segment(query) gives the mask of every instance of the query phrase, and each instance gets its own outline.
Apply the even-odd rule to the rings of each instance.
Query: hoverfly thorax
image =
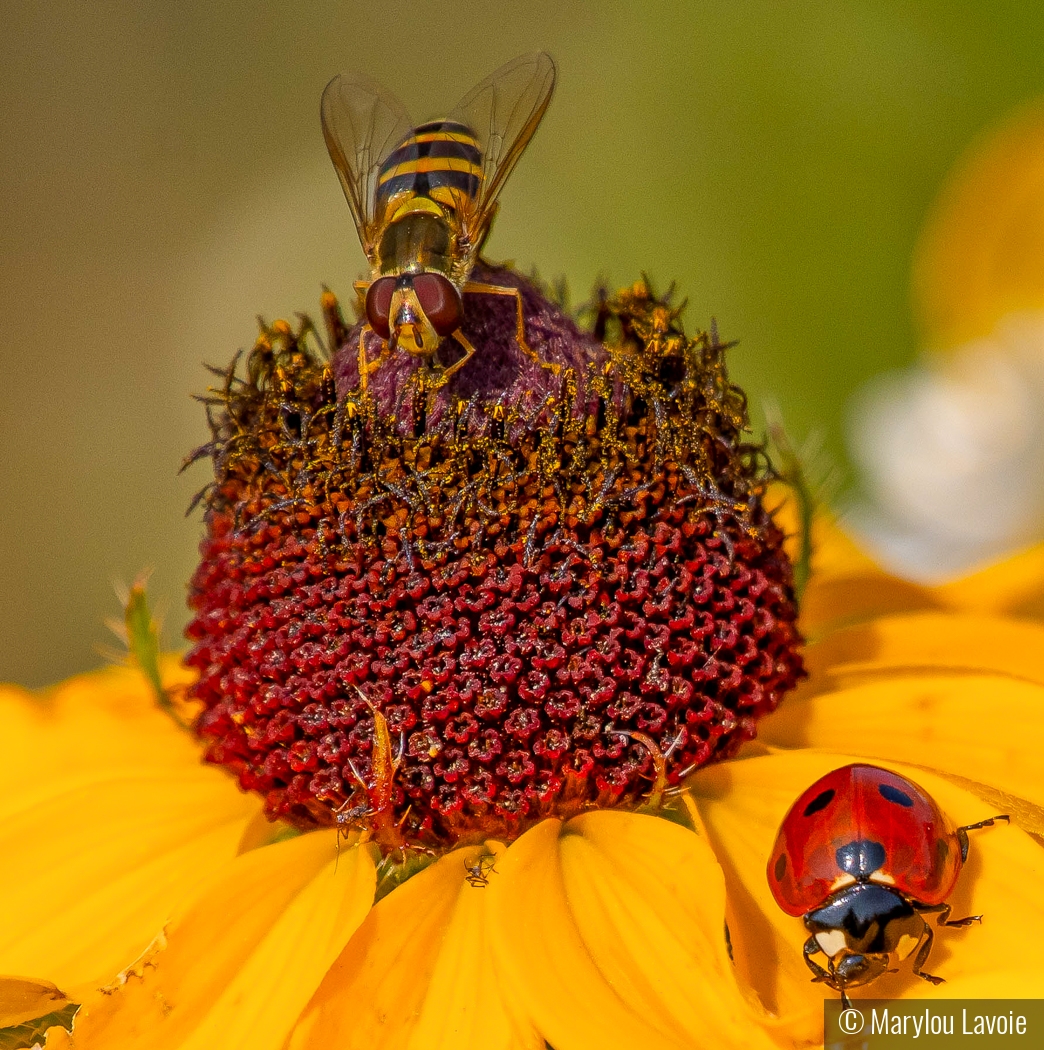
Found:
[[[523,56],[501,68],[465,96],[448,118],[414,125],[397,99],[367,78],[342,74],[332,80],[324,91],[321,108],[324,137],[348,201],[370,266],[370,282],[361,282],[367,326],[393,350],[401,349],[437,364],[436,351],[443,338],[454,337],[466,352],[446,373],[463,365],[475,350],[461,332],[465,294],[513,295],[521,310],[517,289],[468,283],[494,215],[499,192],[544,114],[553,90],[556,69],[548,54]],[[364,331],[360,336],[360,381],[365,387],[367,371]]]
[[[366,298],[366,315],[371,328],[393,348],[398,347],[414,355],[431,357],[442,339],[460,327],[463,315],[461,289],[454,281],[456,235],[453,229],[452,214],[439,209],[423,207],[436,202],[415,195],[399,203],[396,216],[387,224],[378,246],[378,278],[371,283]],[[394,196],[389,202],[389,211],[397,204]]]

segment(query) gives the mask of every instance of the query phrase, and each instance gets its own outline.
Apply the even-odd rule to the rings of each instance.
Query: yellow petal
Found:
[[[14,686],[0,685],[0,737],[3,741],[3,760],[0,764],[0,814],[19,809],[71,787],[122,771],[196,770],[200,761],[200,747],[193,737],[158,708],[146,681],[136,670],[123,667],[108,667],[70,680],[39,695]],[[185,674],[167,665],[168,677],[176,678]]]
[[[870,572],[881,573],[881,569],[851,538],[841,527],[837,517],[827,508],[817,507],[812,526],[812,567],[814,575],[830,577],[847,576]],[[786,534],[785,549],[793,561],[800,553],[801,514],[793,489],[784,484],[773,484],[769,488],[764,500],[775,522]]]
[[[801,601],[801,629],[806,638],[817,638],[830,628],[886,614],[940,607],[940,602],[927,589],[889,575],[855,543],[829,509],[818,509],[813,522],[811,575]],[[792,559],[798,558],[800,543],[800,524],[796,501],[789,489],[778,485],[771,488],[766,498],[774,519],[787,535],[786,550]]]
[[[933,595],[944,607],[970,612],[1005,614],[1044,619],[1044,544],[1038,544],[958,580],[932,588]]]
[[[489,947],[486,914],[491,887],[500,879],[499,871],[488,873],[489,885],[468,885],[465,866],[484,850],[480,846],[448,854],[391,892],[378,903],[331,968],[303,1014],[288,1044],[294,1050],[323,1050],[327,1047],[408,1050],[454,1050],[476,1046],[486,1050],[543,1050],[543,1042],[530,1027],[519,1026],[507,1011]]]
[[[70,787],[0,818],[0,930],[0,971],[45,974],[69,992],[84,984],[105,983],[140,954],[168,920],[176,904],[206,882],[214,865],[234,856],[246,823],[257,807],[257,802],[243,795],[217,770],[198,767],[180,772],[122,773]]]
[[[806,649],[805,662],[811,678],[799,688],[800,696],[811,696],[864,682],[875,677],[922,669],[933,672],[952,671],[993,672],[1044,684],[1044,625],[1002,618],[932,613],[886,617],[834,632]]]
[[[367,849],[344,849],[336,859],[334,833],[319,831],[259,849],[238,857],[208,891],[168,927],[164,948],[156,952],[139,976],[130,976],[122,987],[85,1004],[73,1030],[76,1050],[136,1050],[210,1050],[274,1050],[282,1046],[300,1012],[343,947],[369,911],[375,886],[374,865]]]
[[[1044,747],[1044,686],[997,675],[926,674],[885,677],[870,683],[815,696],[790,698],[759,724],[759,741],[784,748],[826,748],[872,758],[925,766],[998,789],[1044,807],[1044,765],[1040,757]]]
[[[498,862],[499,873],[490,893],[493,957],[503,985],[514,998],[513,1012],[529,1017],[555,1050],[643,1046],[653,1048],[773,1045],[759,1024],[763,1015],[738,988],[726,946],[724,889],[721,871],[704,840],[685,828],[656,817],[618,812],[597,812],[574,819],[562,828],[555,820],[542,823],[515,842]]]
[[[828,630],[878,617],[907,612],[936,610],[942,608],[941,602],[926,588],[878,571],[839,576],[812,576],[801,601],[799,626],[804,636],[812,640],[822,637]]]
[[[548,819],[520,837],[497,863],[499,874],[490,886],[490,935],[494,961],[503,983],[543,1036],[558,1050],[649,1048],[675,1048],[687,1045],[680,1037],[668,1035],[657,1019],[634,1011],[613,989],[595,963],[577,927],[566,892],[559,846],[560,822]]]
[[[943,987],[945,995],[940,991],[940,997],[953,1000],[996,999],[1030,999],[1039,1000],[1044,986],[1044,967],[1020,967],[1016,969],[1002,969],[949,979]],[[958,1019],[955,1029],[960,1032],[960,1010],[963,1004],[954,1003]],[[969,1020],[968,1026],[973,1027],[973,1021]],[[969,1009],[969,1018],[974,1013]]]
[[[724,874],[730,914],[730,931],[738,975],[752,988],[766,1009],[779,1017],[779,1032],[784,1042],[805,1043],[822,1037],[822,994],[809,984],[809,973],[799,954],[804,940],[799,922],[781,912],[771,897],[764,872],[781,818],[800,791],[832,767],[829,760],[822,763],[803,751],[799,771],[777,784],[768,779],[763,788],[749,786],[763,767],[753,766],[754,759],[725,763],[701,771],[690,781],[691,791]]]
[[[800,951],[808,934],[800,919],[785,915],[772,898],[766,878],[766,864],[782,818],[800,793],[826,772],[854,761],[850,754],[804,750],[723,763],[700,771],[692,779],[692,793],[725,872],[727,891],[739,914],[733,933],[737,964],[766,1004],[781,1014],[781,1028],[797,1041],[821,1035],[822,1000],[832,992],[812,983]],[[974,833],[969,859],[951,901],[955,917],[983,913],[983,925],[961,930],[940,930],[927,969],[949,980],[982,978],[1008,966],[1015,957],[1030,970],[1044,965],[1044,906],[1039,893],[1039,878],[1044,852],[1035,840],[1015,826],[1000,825]],[[957,824],[972,823],[989,816],[979,798],[924,769],[883,762],[884,766],[911,778],[929,792]],[[857,994],[876,997],[948,997],[949,984],[933,988],[904,969],[899,975],[883,977]]]
[[[975,145],[950,176],[923,231],[915,256],[913,282],[915,300],[928,347],[944,349],[990,334],[999,318],[1014,311],[1044,309],[1044,273],[1039,262],[1044,255],[1044,104],[1038,101],[1021,110]]]
[[[812,574],[801,601],[801,629],[807,638],[818,639],[831,629],[880,617],[906,613],[951,610],[959,612],[1044,618],[1044,543],[1034,546],[950,583],[928,587],[891,575],[862,550],[828,509],[818,511],[813,526]],[[788,533],[787,550],[795,558],[798,545],[798,519],[794,500],[785,489],[776,486],[768,496],[777,523]]]
[[[581,940],[603,977],[632,1012],[658,1027],[666,1036],[694,1046],[773,1046],[738,986],[724,937],[725,889],[721,869],[705,841],[687,829],[658,817],[621,812],[593,812],[569,821],[559,842],[566,898]]]
[[[446,1050],[479,1044],[493,1048],[543,1050],[544,1043],[527,1019],[513,1012],[491,957],[488,928],[489,895],[487,891],[500,874],[495,868],[486,876],[490,883],[473,885],[459,882],[466,864],[474,864],[477,850],[465,850],[451,854],[443,861],[452,869],[457,869],[458,902],[432,970],[425,999],[407,1045],[412,1050]]]
[[[10,1027],[48,1014],[64,1006],[68,1001],[68,997],[51,982],[32,978],[0,977],[0,1029]]]

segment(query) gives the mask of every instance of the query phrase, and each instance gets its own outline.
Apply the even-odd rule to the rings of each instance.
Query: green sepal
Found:
[[[149,609],[144,581],[139,579],[131,585],[124,611],[124,618],[129,654],[133,663],[137,665],[153,690],[158,705],[169,713],[175,714],[171,698],[162,681],[159,665],[160,648],[158,627]]]
[[[73,1020],[79,1008],[79,1004],[69,1003],[59,1009],[35,1019],[0,1029],[0,1050],[18,1050],[44,1044],[47,1030],[53,1027],[61,1027],[71,1032],[73,1027]]]

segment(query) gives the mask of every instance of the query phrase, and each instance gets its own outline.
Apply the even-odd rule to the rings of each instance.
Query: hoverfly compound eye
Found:
[[[460,327],[463,316],[463,309],[460,295],[452,283],[442,275],[433,273],[422,273],[415,277],[413,283],[415,292],[422,309],[439,336],[448,336]]]
[[[396,286],[396,279],[392,277],[382,277],[372,283],[367,291],[366,300],[366,314],[369,325],[377,335],[384,339],[388,339],[390,335],[389,317],[392,297]]]

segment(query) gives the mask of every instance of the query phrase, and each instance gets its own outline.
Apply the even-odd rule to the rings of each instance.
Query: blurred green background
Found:
[[[1044,5],[1037,2],[696,0],[674,3],[430,0],[423,2],[83,2],[54,0],[47,4],[5,4],[0,68],[2,280],[0,677],[38,685],[99,663],[104,617],[119,612],[111,584],[153,566],[152,593],[167,608],[164,642],[178,646],[201,522],[183,515],[192,494],[208,480],[206,464],[177,477],[184,452],[205,439],[202,409],[188,398],[208,385],[202,360],[223,364],[256,335],[254,316],[316,312],[321,281],[347,298],[364,261],[318,127],[318,97],[333,72],[361,69],[394,89],[419,119],[444,113],[477,81],[518,53],[547,48],[560,64],[558,95],[505,193],[487,254],[566,279],[581,300],[599,276],[623,284],[644,271],[688,297],[690,329],[717,318],[724,337],[741,339],[731,367],[751,395],[756,424],[765,399],[775,399],[796,438],[818,427],[841,465],[845,401],[866,377],[911,358],[917,346],[908,304],[910,257],[921,221],[946,172],[978,133],[1043,88]]]

